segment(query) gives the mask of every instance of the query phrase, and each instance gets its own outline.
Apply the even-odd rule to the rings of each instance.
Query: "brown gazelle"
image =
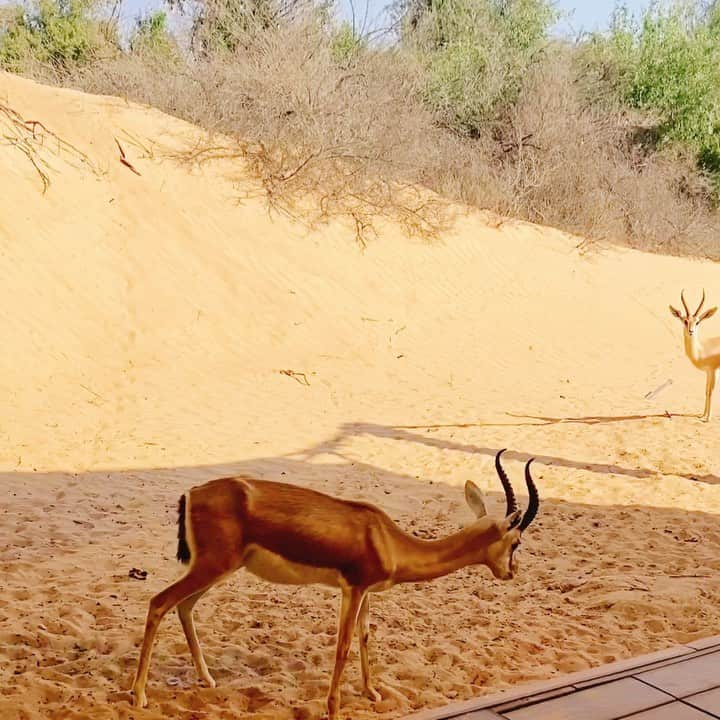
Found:
[[[178,559],[190,566],[185,576],[151,598],[137,671],[132,690],[135,705],[147,706],[145,690],[151,653],[159,623],[167,612],[176,607],[199,677],[211,686],[215,686],[200,648],[193,620],[193,606],[209,588],[240,567],[270,582],[288,584],[320,583],[340,588],[342,594],[335,664],[327,700],[329,720],[336,719],[340,700],[339,685],[354,631],[358,627],[362,678],[365,693],[373,700],[381,699],[371,682],[368,657],[369,609],[368,593],[384,590],[398,583],[430,580],[469,565],[487,565],[497,579],[511,579],[518,568],[514,554],[522,534],[535,517],[540,502],[530,471],[530,460],[524,468],[529,497],[528,509],[522,517],[510,482],[500,462],[501,451],[496,455],[495,465],[506,495],[506,514],[501,521],[488,518],[481,490],[469,480],[465,486],[465,498],[478,519],[464,529],[440,540],[421,540],[401,530],[386,513],[371,504],[343,500],[294,485],[241,477],[217,479],[191,489],[179,500]]]
[[[705,290],[703,289],[702,299],[694,313],[690,313],[684,297],[684,289],[681,293],[681,299],[684,309],[684,314],[670,305],[670,312],[684,324],[684,348],[686,354],[694,366],[706,373],[705,407],[701,419],[706,422],[710,420],[712,395],[715,388],[718,368],[720,367],[720,337],[711,338],[701,341],[699,337],[698,326],[703,321],[716,313],[718,307],[713,307],[701,313],[705,300]]]

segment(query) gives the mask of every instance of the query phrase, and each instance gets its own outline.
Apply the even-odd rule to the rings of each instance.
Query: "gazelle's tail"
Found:
[[[186,533],[186,494],[183,494],[179,500],[178,511],[178,534],[177,559],[184,564],[188,564],[191,558],[191,553],[190,548],[187,542]]]

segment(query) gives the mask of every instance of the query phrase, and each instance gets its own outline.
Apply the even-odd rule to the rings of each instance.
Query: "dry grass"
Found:
[[[235,147],[217,147],[213,140],[193,153],[191,160],[236,154],[247,160],[273,208],[318,222],[333,216],[350,217],[362,244],[374,231],[373,217],[382,216],[403,224],[411,232],[433,237],[447,220],[442,201],[421,190],[423,162],[417,160],[418,139],[429,133],[440,136],[427,112],[416,98],[414,73],[394,54],[368,54],[341,66],[333,58],[326,36],[309,21],[257,34],[235,57],[215,56],[191,64],[172,74],[164,68],[147,68],[152,59],[127,56],[96,64],[71,79],[71,83],[92,92],[117,94],[152,105],[206,128],[236,138]],[[308,197],[314,200],[308,213]]]
[[[711,204],[708,186],[689,158],[657,154],[650,145],[639,143],[641,122],[583,103],[569,47],[552,52],[528,76],[519,102],[480,139],[463,138],[441,127],[421,101],[422,71],[412,58],[398,51],[359,51],[350,61],[337,62],[325,33],[312,22],[297,21],[281,28],[254,32],[233,56],[213,55],[170,69],[147,57],[121,56],[93,64],[68,81],[89,91],[121,95],[148,104],[235,139],[235,147],[222,149],[248,161],[273,207],[318,222],[335,215],[351,218],[361,244],[374,234],[375,218],[382,216],[404,223],[408,231],[433,236],[450,220],[447,205],[416,187],[426,187],[445,198],[503,214],[561,228],[593,240],[605,240],[658,252],[720,258],[720,216]],[[195,159],[213,155],[212,142],[196,154]]]
[[[0,145],[4,144],[16,149],[24,155],[36,172],[44,195],[51,183],[52,166],[49,160],[51,156],[76,164],[82,164],[90,168],[93,172],[98,172],[87,155],[60,137],[39,120],[25,119],[12,107],[0,101]]]
[[[710,187],[689,156],[658,154],[638,141],[644,134],[641,120],[590,107],[578,96],[571,61],[561,55],[535,69],[517,106],[508,118],[495,145],[497,180],[504,189],[504,202],[497,208],[500,212],[568,230],[592,240],[602,239],[656,252],[693,255],[720,258],[720,216],[712,207]]]

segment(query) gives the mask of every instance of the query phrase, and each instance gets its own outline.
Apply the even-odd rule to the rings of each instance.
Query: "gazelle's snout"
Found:
[[[515,573],[513,567],[503,567],[496,565],[491,565],[490,568],[492,572],[494,577],[499,580],[506,581],[513,579]]]
[[[510,556],[508,569],[503,578],[500,579],[507,580],[512,580],[518,572],[518,562],[517,557],[515,551],[517,549],[517,545],[511,549],[511,554]]]
[[[496,575],[497,579],[504,581],[508,581],[513,580],[517,572],[517,564],[513,561],[511,565],[503,570],[498,574]]]

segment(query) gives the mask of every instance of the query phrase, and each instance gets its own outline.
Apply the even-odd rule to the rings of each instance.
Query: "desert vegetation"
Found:
[[[171,0],[166,10],[138,17],[131,28],[121,28],[119,3],[108,8],[91,0],[34,0],[28,4],[5,7],[0,18],[0,68],[97,93],[115,94],[146,103],[223,135],[224,143],[196,149],[195,159],[230,154],[246,161],[273,207],[315,221],[338,215],[352,219],[362,243],[373,236],[378,215],[404,222],[409,230],[433,235],[446,219],[443,198],[563,229],[592,240],[603,240],[659,252],[720,259],[720,3],[680,0],[654,5],[638,18],[619,6],[605,31],[570,39],[554,35],[557,12],[549,0],[398,0],[388,9],[385,27],[340,19],[335,6],[306,0]]]

